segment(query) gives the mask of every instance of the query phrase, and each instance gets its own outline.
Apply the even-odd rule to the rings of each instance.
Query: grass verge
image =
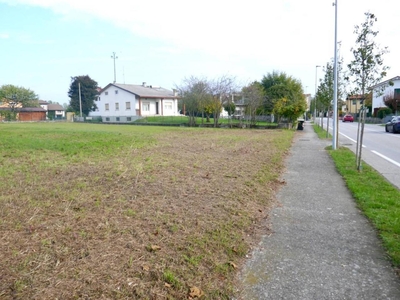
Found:
[[[329,132],[328,134],[328,138],[327,135],[327,131],[320,127],[319,125],[315,124],[313,126],[314,130],[317,134],[320,139],[323,139],[332,138],[332,136]]]
[[[383,243],[383,245],[393,265],[396,269],[400,269],[400,191],[386,180],[381,174],[364,162],[362,164],[362,172],[358,172],[355,163],[355,154],[349,149],[345,147],[341,147],[336,150],[329,149],[328,151],[333,159],[338,171],[343,177],[358,206],[372,223],[378,231]],[[326,138],[326,131],[321,129],[322,128],[314,124],[314,129],[320,138]]]

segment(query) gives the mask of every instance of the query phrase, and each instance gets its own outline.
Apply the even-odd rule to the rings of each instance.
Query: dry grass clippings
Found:
[[[257,241],[261,228],[265,228],[265,221],[276,190],[280,185],[279,176],[283,168],[283,158],[289,146],[292,134],[285,131],[213,130],[180,129],[153,135],[156,142],[139,150],[125,147],[94,162],[42,167],[38,161],[15,159],[15,164],[26,165],[24,173],[16,172],[8,179],[0,194],[1,211],[0,274],[0,299],[228,299],[235,291],[235,276],[251,246]]]

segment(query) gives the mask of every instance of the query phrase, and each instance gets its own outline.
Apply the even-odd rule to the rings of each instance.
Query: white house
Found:
[[[375,113],[375,109],[379,109],[381,107],[385,107],[384,101],[383,100],[384,96],[391,94],[394,96],[400,96],[400,76],[396,76],[396,77],[390,79],[382,82],[376,85],[371,87],[371,89],[373,92],[372,105],[372,109]]]
[[[111,83],[101,90],[99,96],[95,102],[97,109],[89,113],[89,117],[101,117],[103,122],[130,122],[142,117],[151,116],[175,116],[179,115],[178,106],[178,98],[176,90],[172,91],[159,87],[148,85],[145,82],[141,85]]]

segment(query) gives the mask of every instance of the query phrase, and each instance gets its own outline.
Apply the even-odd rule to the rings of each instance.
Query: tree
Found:
[[[383,96],[383,101],[386,106],[392,110],[392,112],[396,114],[397,111],[400,103],[400,94],[394,94],[394,92],[392,91],[387,94]]]
[[[224,105],[223,107],[226,112],[227,110],[228,115],[231,116],[235,113],[236,107],[235,103],[232,101],[227,101]]]
[[[195,125],[195,118],[199,112],[206,115],[208,123],[212,114],[214,118],[214,127],[217,127],[220,114],[222,110],[223,104],[227,103],[235,89],[235,83],[234,78],[227,76],[222,76],[214,80],[209,80],[206,78],[198,78],[193,76],[184,79],[182,84],[175,87],[180,91],[182,105],[185,111],[189,116],[189,125],[191,126]]]
[[[217,113],[218,117],[222,110],[222,102],[211,94],[208,95],[208,96],[204,98],[204,100],[201,105],[202,111],[203,112],[206,114],[207,120],[206,122],[208,123],[210,122],[210,118],[214,113],[214,120]]]
[[[304,95],[302,86],[299,80],[287,75],[286,73],[274,71],[263,77],[261,84],[264,90],[265,95],[267,99],[264,106],[266,111],[270,111],[272,106],[272,112],[276,113],[280,116],[283,116],[287,118],[289,122],[293,122],[305,112],[307,105]]]
[[[354,32],[357,35],[355,47],[351,49],[354,58],[348,65],[349,72],[351,77],[349,80],[354,84],[354,93],[362,95],[362,99],[365,99],[366,91],[381,81],[386,75],[389,67],[383,65],[383,55],[389,52],[388,51],[387,47],[380,49],[375,42],[375,38],[379,32],[372,29],[377,19],[375,15],[369,12],[365,13],[365,14],[365,21],[360,26],[356,25]],[[357,145],[356,158],[358,171],[361,171],[361,163],[362,147],[366,110],[362,106],[358,124]]]
[[[82,112],[84,115],[88,115],[90,111],[94,111],[97,107],[96,108],[95,100],[99,94],[98,89],[98,83],[90,78],[87,74],[86,76],[81,76],[71,77],[71,83],[68,95],[70,98],[70,107],[76,112],[80,112],[80,107],[82,107]],[[81,99],[81,104],[79,98],[79,85],[80,83]]]
[[[15,108],[18,107],[39,107],[38,100],[38,95],[33,92],[32,90],[25,88],[9,84],[0,87],[0,102],[7,103],[11,110],[4,110],[0,112],[3,118],[9,121],[15,120],[17,115]]]
[[[38,107],[38,95],[33,91],[29,89],[9,84],[8,85],[4,85],[0,87],[0,100],[7,103],[13,102],[15,107],[19,106],[26,107]]]
[[[265,97],[262,85],[258,82],[253,82],[247,86],[242,88],[242,93],[244,98],[244,102],[246,105],[246,111],[245,109],[246,114],[249,118],[251,126],[256,124],[256,119],[257,111],[261,111],[259,109],[262,105],[265,98]]]
[[[196,117],[199,112],[203,111],[203,106],[210,94],[209,89],[209,85],[207,79],[203,78],[199,78],[192,76],[184,79],[181,85],[177,85],[176,88],[181,96],[182,108],[185,114],[189,115],[189,126],[194,126],[196,123]]]
[[[229,102],[233,93],[234,93],[237,88],[235,78],[227,75],[224,75],[220,77],[213,80],[209,82],[210,92],[212,96],[212,100],[213,104],[211,106],[211,110],[214,116],[214,127],[217,127],[223,104]]]

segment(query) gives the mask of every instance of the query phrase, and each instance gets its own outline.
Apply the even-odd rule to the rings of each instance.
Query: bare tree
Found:
[[[194,126],[196,123],[196,117],[198,113],[203,111],[204,103],[209,97],[210,93],[209,84],[206,78],[199,78],[192,76],[184,79],[181,85],[175,85],[181,96],[182,103],[183,109],[189,118],[189,126]]]
[[[232,94],[237,90],[236,79],[233,77],[226,75],[220,77],[213,80],[209,82],[211,95],[212,95],[212,102],[211,109],[214,116],[214,127],[217,127],[218,125],[220,114],[222,110],[223,104],[227,102],[230,98]]]
[[[247,86],[242,89],[242,92],[246,106],[246,115],[249,117],[250,125],[254,125],[256,124],[256,120],[257,112],[262,106],[265,99],[263,88],[261,84],[257,82],[253,82]]]
[[[359,26],[355,26],[354,32],[357,36],[356,41],[356,46],[352,50],[355,59],[348,65],[350,76],[352,76],[352,81],[355,85],[354,94],[361,94],[363,102],[365,99],[367,90],[378,83],[387,74],[386,72],[390,67],[383,65],[383,55],[388,52],[387,47],[383,49],[379,48],[375,41],[378,31],[373,31],[373,26],[377,19],[375,15],[369,12],[365,13],[365,21]],[[360,110],[360,118],[358,124],[356,159],[358,172],[362,167],[361,163],[362,147],[366,110],[363,104]]]

